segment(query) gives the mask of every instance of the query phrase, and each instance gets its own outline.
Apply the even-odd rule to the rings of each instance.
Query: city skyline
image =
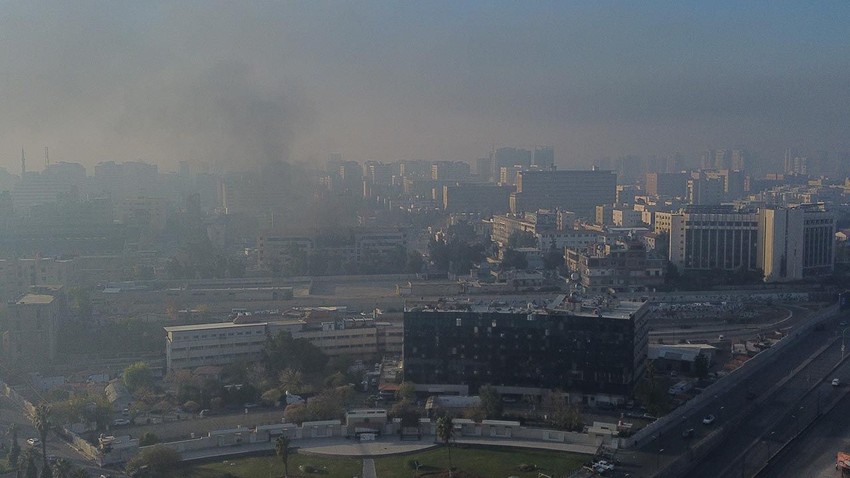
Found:
[[[559,168],[583,168],[602,158],[630,154],[663,155],[742,146],[762,152],[762,160],[780,161],[784,149],[848,151],[850,47],[844,42],[848,5],[836,2],[817,6],[776,3],[761,7],[725,2],[709,6],[659,2],[638,6],[616,3],[481,3],[401,5],[384,2],[280,4],[180,3],[154,2],[142,4],[77,4],[46,9],[43,5],[7,4],[0,18],[6,48],[0,55],[0,64],[7,73],[1,91],[4,107],[0,122],[0,167],[19,173],[20,149],[25,146],[32,169],[40,169],[43,146],[50,146],[51,161],[79,162],[90,168],[100,161],[146,161],[174,171],[179,160],[206,161],[242,170],[270,159],[287,159],[322,165],[332,151],[354,160],[442,159],[472,162],[499,145],[552,145]]]

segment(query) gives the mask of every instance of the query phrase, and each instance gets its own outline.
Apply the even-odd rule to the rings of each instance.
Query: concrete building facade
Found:
[[[835,257],[835,214],[826,210],[823,204],[808,204],[795,207],[781,208],[762,208],[759,213],[759,228],[761,229],[758,266],[764,271],[766,282],[782,282],[829,275],[833,273]]]
[[[494,385],[502,393],[540,396],[550,390],[559,389],[571,395],[571,401],[611,400],[630,394],[644,370],[648,346],[647,305],[626,302],[610,309],[599,303],[565,303],[563,308],[541,310],[503,310],[445,306],[441,309],[418,308],[406,310],[404,321],[404,379],[415,383],[418,390],[440,390],[444,387],[464,387],[473,393],[486,384]]]
[[[755,270],[757,266],[759,238],[758,214],[754,212],[736,211],[731,206],[710,207],[689,207],[671,216],[671,225],[669,245],[669,259],[680,271],[689,270],[705,270],[720,269],[729,271],[744,270]]]

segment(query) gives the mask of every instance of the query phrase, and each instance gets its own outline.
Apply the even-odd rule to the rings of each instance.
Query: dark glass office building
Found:
[[[624,303],[613,309],[583,309],[580,304],[573,304],[570,310],[498,310],[490,308],[479,310],[438,310],[419,308],[406,311],[404,319],[404,379],[416,383],[419,389],[439,389],[439,385],[467,385],[469,393],[475,393],[481,385],[490,384],[507,393],[537,394],[556,389],[573,394],[623,396],[630,394],[643,371],[648,347],[647,307],[643,304]]]

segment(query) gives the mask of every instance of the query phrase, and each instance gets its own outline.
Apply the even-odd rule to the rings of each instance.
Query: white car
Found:
[[[130,420],[125,418],[118,418],[113,421],[113,426],[123,426],[128,425],[130,424]]]
[[[598,472],[596,473],[604,474],[605,472],[614,470],[614,464],[606,461],[604,459],[593,464],[593,471]]]
[[[839,378],[834,378],[831,383],[833,385],[831,386],[837,387],[840,385],[840,381]]]
[[[711,425],[716,419],[716,417],[712,414],[705,416],[702,421],[704,425]]]
[[[33,437],[26,440],[26,443],[30,446],[35,447],[40,445],[41,443],[40,439],[38,438]]]

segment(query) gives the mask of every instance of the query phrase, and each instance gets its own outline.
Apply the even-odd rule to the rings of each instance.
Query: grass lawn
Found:
[[[511,475],[523,478],[537,478],[539,471],[554,478],[566,477],[588,459],[582,455],[544,450],[500,447],[453,447],[451,451],[452,462],[457,470],[466,472],[465,476],[473,476],[483,478],[506,478]],[[230,459],[179,468],[172,473],[172,478],[279,478],[283,476],[283,466],[278,456]],[[362,475],[362,458],[329,457],[292,454],[290,458],[289,477],[348,478]],[[408,464],[412,459],[420,462],[420,474],[427,478],[427,474],[447,469],[449,462],[447,449],[441,447],[414,454],[377,457],[375,461],[378,478],[413,477],[414,471]],[[323,471],[319,473],[306,473],[299,470],[299,465],[310,465]],[[522,471],[518,468],[522,464],[534,465],[534,471]]]
[[[537,478],[539,471],[554,478],[568,476],[571,472],[579,468],[588,458],[583,455],[545,450],[518,448],[477,446],[460,448],[453,446],[451,450],[452,465],[457,469],[482,478],[506,478],[510,476]],[[440,447],[412,455],[392,456],[376,459],[376,470],[379,478],[400,477],[413,476],[413,471],[407,463],[412,460],[418,460],[420,464],[419,472],[427,477],[427,473],[449,468],[449,454],[445,448]],[[533,471],[521,471],[518,466],[522,464],[534,465]]]
[[[229,459],[192,466],[182,467],[174,471],[171,476],[175,478],[229,478],[233,477],[244,478],[281,478],[284,473],[284,467],[279,457],[274,455],[259,457]],[[350,478],[361,475],[362,469],[362,458],[308,456],[292,453],[289,458],[289,478],[308,476],[320,478]],[[320,473],[305,473],[299,470],[299,465],[310,465],[323,471]]]

